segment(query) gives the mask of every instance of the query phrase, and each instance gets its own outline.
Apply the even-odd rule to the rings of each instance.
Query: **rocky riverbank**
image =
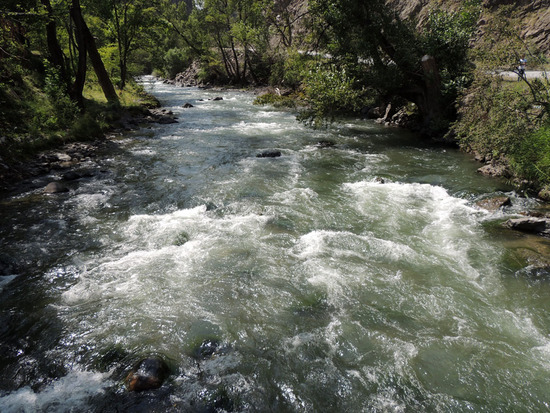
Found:
[[[45,191],[50,193],[61,192],[65,191],[67,182],[95,174],[94,161],[98,154],[109,150],[113,151],[117,149],[119,145],[118,141],[123,134],[148,124],[155,123],[165,124],[178,122],[172,112],[161,108],[146,108],[138,114],[125,113],[105,134],[102,138],[87,142],[73,142],[20,159],[6,159],[0,156],[0,198],[6,196],[20,188],[35,188],[43,184],[43,180],[37,180],[33,182],[33,178],[50,175],[54,175],[59,177],[55,185],[46,186]]]

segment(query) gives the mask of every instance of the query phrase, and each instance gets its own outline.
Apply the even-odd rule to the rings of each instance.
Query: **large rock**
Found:
[[[534,233],[543,235],[550,236],[550,218],[528,217],[523,218],[511,219],[504,224],[509,228],[525,232]]]
[[[508,174],[505,166],[501,165],[499,165],[487,164],[477,170],[477,171],[483,175],[490,176],[507,176]]]
[[[511,205],[511,198],[504,196],[497,196],[499,197],[494,197],[483,199],[475,204],[479,207],[491,211],[495,211],[503,207]]]
[[[67,187],[58,182],[51,182],[44,188],[44,192],[47,193],[51,194],[67,192],[69,191]]]
[[[256,155],[256,157],[263,158],[272,158],[279,157],[282,155],[280,151],[276,150],[266,150]]]
[[[176,117],[173,112],[166,109],[158,108],[149,109],[149,115],[145,118],[150,122],[162,124],[168,124],[177,123]]]
[[[156,356],[152,356],[141,360],[137,363],[129,374],[126,379],[126,383],[128,390],[138,392],[160,388],[170,373],[169,368],[162,358]]]
[[[546,186],[540,190],[538,194],[538,197],[545,201],[550,201],[550,186]]]

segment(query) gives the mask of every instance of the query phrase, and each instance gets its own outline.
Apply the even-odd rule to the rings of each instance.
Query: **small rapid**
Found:
[[[152,126],[119,137],[117,147],[86,166],[93,173],[71,184],[69,193],[45,196],[38,187],[0,201],[0,260],[8,264],[1,285],[1,317],[0,412],[69,411],[184,411],[293,412],[348,411],[399,412],[544,411],[549,409],[550,347],[550,281],[546,270],[531,271],[537,263],[523,253],[528,250],[550,251],[550,242],[503,230],[500,222],[537,202],[517,196],[506,183],[477,175],[475,163],[458,151],[422,143],[412,134],[357,119],[316,131],[296,121],[292,113],[252,104],[254,96],[245,92],[178,88],[145,76],[144,87],[177,115],[179,123]],[[164,358],[171,374],[160,389],[137,393],[127,392],[123,382],[133,363],[150,353]],[[492,213],[476,207],[476,201],[495,194],[511,196],[512,206]],[[215,343],[215,350],[205,355],[196,350],[204,342]],[[279,150],[280,158],[257,157],[264,150]]]

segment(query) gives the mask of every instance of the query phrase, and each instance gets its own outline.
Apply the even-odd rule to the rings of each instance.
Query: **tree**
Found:
[[[155,9],[150,3],[143,0],[109,0],[104,5],[102,16],[107,22],[109,36],[116,43],[118,54],[118,64],[120,80],[120,88],[124,89],[128,76],[128,66],[132,53],[141,47],[142,48],[148,43],[148,39],[153,35],[152,31],[158,28],[154,21]]]
[[[429,21],[427,26],[422,29],[417,28],[415,22],[401,20],[397,14],[382,0],[372,0],[368,2],[360,0],[311,0],[311,11],[321,19],[321,25],[316,29],[324,35],[324,44],[335,61],[352,69],[355,76],[361,79],[363,86],[370,86],[388,97],[399,96],[411,102],[415,103],[427,129],[440,130],[442,124],[449,123],[444,100],[445,83],[454,82],[468,68],[466,51],[470,37],[473,33],[477,16],[477,7],[468,3],[461,11],[446,14],[436,9],[439,20]],[[451,61],[447,57],[451,52],[459,58]],[[448,42],[444,39],[459,39],[459,42]],[[455,36],[463,30],[466,36]]]
[[[268,25],[265,18],[264,11],[268,9],[270,2],[263,0],[246,1],[242,0],[205,0],[203,4],[203,17],[213,44],[218,50],[228,78],[235,83],[245,83],[249,74],[255,82],[259,81],[256,70],[263,62],[264,53],[267,47],[269,39],[268,30]]]

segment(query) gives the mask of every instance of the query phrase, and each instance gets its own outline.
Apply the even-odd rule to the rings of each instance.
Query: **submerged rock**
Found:
[[[82,176],[78,173],[74,171],[68,171],[62,175],[63,180],[68,181],[72,181],[80,179]]]
[[[510,219],[504,224],[509,228],[525,232],[534,233],[543,235],[550,236],[550,218],[526,217],[524,218]]]
[[[280,151],[276,150],[266,150],[256,155],[256,157],[261,158],[272,158],[279,157],[282,155]]]
[[[163,383],[169,375],[170,371],[168,366],[163,359],[157,356],[152,356],[141,360],[137,363],[129,374],[126,379],[126,383],[128,390],[137,392],[155,389],[161,387]]]
[[[220,348],[220,342],[215,339],[207,339],[202,342],[195,350],[194,348],[193,354],[194,358],[200,359],[204,360],[212,357]]]
[[[44,192],[50,194],[67,192],[69,191],[67,187],[58,182],[51,182],[44,188]]]
[[[335,147],[335,143],[331,141],[327,140],[320,140],[316,145],[316,147],[323,148]]]

